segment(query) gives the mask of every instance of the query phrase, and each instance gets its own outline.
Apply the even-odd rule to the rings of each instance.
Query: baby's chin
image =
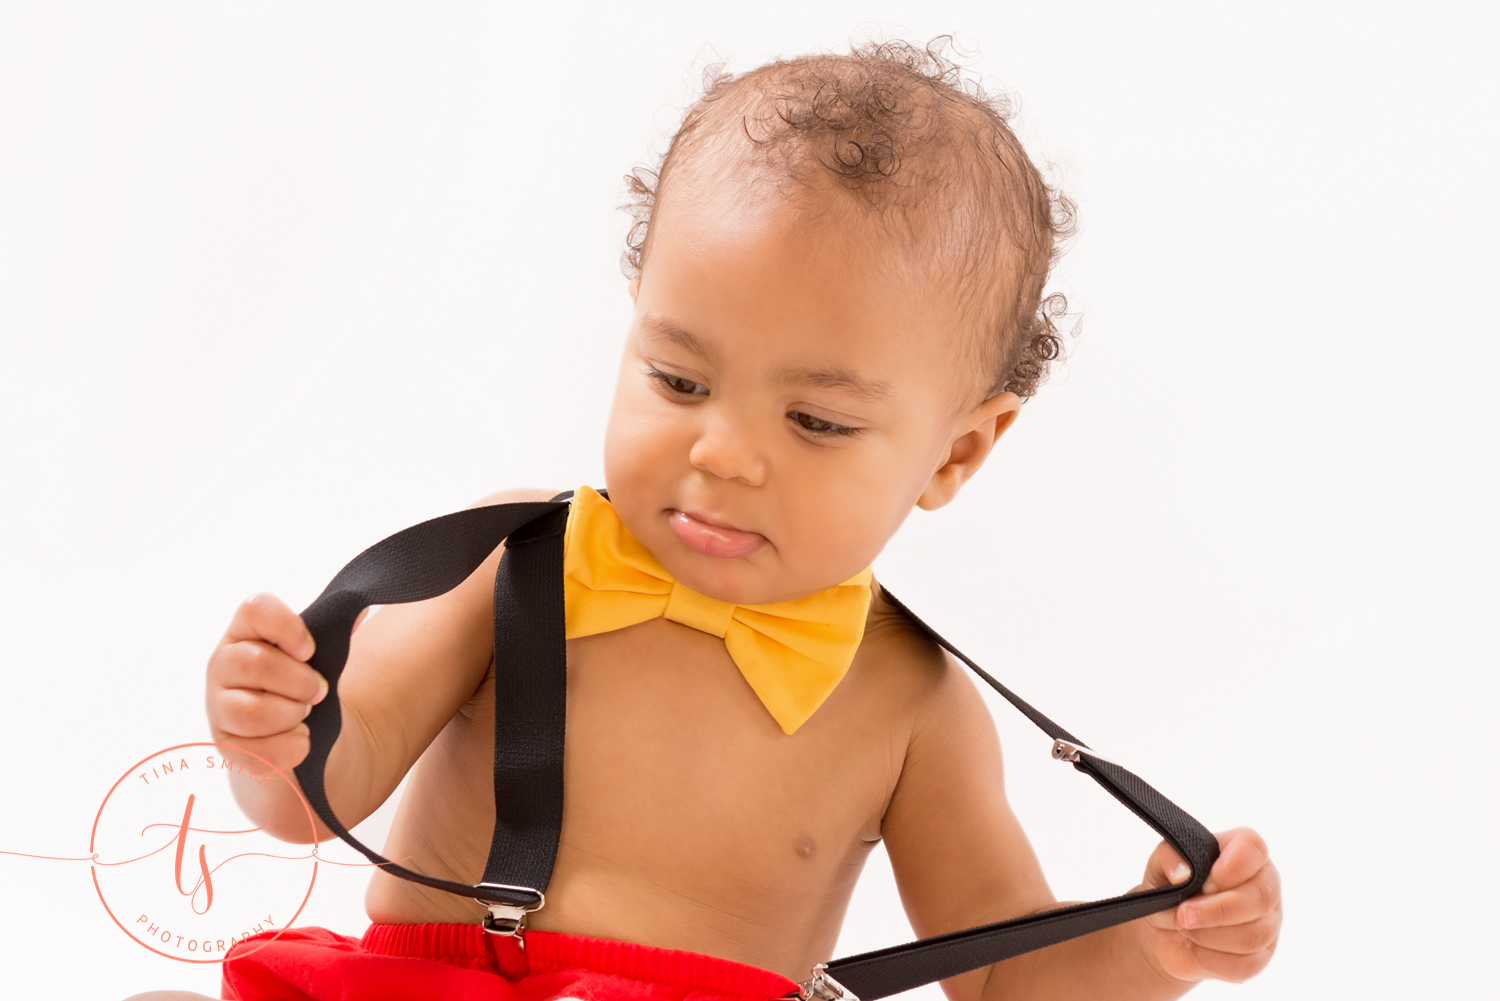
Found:
[[[780,600],[787,589],[774,546],[767,542],[749,556],[733,558],[708,555],[684,544],[668,533],[666,539],[642,541],[673,578],[694,591],[717,600],[737,604],[763,604]]]
[[[817,575],[798,573],[788,565],[783,553],[769,540],[748,557],[733,558],[713,557],[691,549],[674,539],[675,544],[663,547],[668,552],[653,554],[673,578],[695,591],[716,600],[742,605],[761,605],[798,599],[839,585],[859,571],[830,580],[825,572]]]

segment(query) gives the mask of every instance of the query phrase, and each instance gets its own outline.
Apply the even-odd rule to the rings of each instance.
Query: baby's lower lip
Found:
[[[723,526],[712,525],[685,512],[675,509],[668,512],[668,521],[676,536],[687,546],[706,555],[723,558],[740,558],[748,556],[760,549],[767,541],[763,535]]]

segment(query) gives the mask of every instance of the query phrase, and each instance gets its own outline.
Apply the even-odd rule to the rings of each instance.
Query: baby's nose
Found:
[[[738,480],[750,486],[764,485],[767,469],[766,458],[748,430],[735,421],[726,417],[716,417],[706,421],[690,452],[689,459],[694,468],[719,478],[729,480]]]

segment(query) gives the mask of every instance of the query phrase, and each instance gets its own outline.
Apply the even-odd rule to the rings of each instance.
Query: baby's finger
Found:
[[[227,689],[216,695],[210,716],[211,725],[232,738],[255,738],[268,737],[287,732],[299,727],[310,711],[310,706],[273,694],[242,689]]]
[[[1166,841],[1161,841],[1148,860],[1142,885],[1148,889],[1187,882],[1191,875],[1190,867]],[[1150,915],[1145,919],[1151,926],[1166,931],[1171,931],[1177,928],[1174,909],[1169,908]]]
[[[1279,910],[1281,902],[1281,888],[1279,872],[1273,864],[1268,862],[1251,879],[1231,889],[1195,897],[1179,905],[1174,915],[1177,927],[1187,932],[1198,928],[1231,926],[1254,920],[1268,913]]]
[[[1186,882],[1191,874],[1191,869],[1178,853],[1165,841],[1161,841],[1148,860],[1143,880],[1144,887],[1153,888]]]
[[[1254,830],[1247,828],[1238,828],[1216,834],[1221,849],[1220,856],[1211,869],[1209,877],[1203,888],[1205,895],[1240,885],[1250,879],[1269,862],[1269,850],[1263,838]]]
[[[320,673],[276,647],[262,642],[242,641],[221,647],[213,659],[209,675],[210,693],[216,687],[226,689],[244,689],[269,692],[307,705],[316,704],[324,698],[328,690],[327,682]]]
[[[1277,941],[1283,917],[1278,910],[1264,915],[1254,921],[1228,926],[1186,930],[1182,931],[1194,944],[1219,952],[1240,955],[1248,955],[1257,953],[1271,946]]]
[[[1195,945],[1191,947],[1192,959],[1202,971],[1217,979],[1237,983],[1250,979],[1262,971],[1269,962],[1274,952],[1274,946],[1246,955],[1223,952]]]
[[[244,640],[263,640],[278,647],[297,660],[307,661],[314,653],[314,641],[303,620],[277,597],[269,594],[258,594],[248,599],[239,606],[224,637],[229,642]]]
[[[306,758],[310,745],[309,731],[304,725],[293,730],[265,738],[234,737],[223,742],[234,748],[240,749],[271,763],[290,778],[293,769]],[[237,769],[253,774],[265,771],[263,762],[246,755],[235,755],[231,753],[223,755],[236,762]]]

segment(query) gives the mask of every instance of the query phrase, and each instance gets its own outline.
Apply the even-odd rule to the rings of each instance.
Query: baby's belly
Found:
[[[879,832],[880,817],[894,784],[888,746],[876,726],[850,727],[831,703],[792,737],[782,734],[713,637],[660,621],[570,644],[565,810],[562,839],[545,909],[532,916],[531,927],[718,955],[804,979],[812,964],[829,958],[857,876]],[[490,766],[493,743],[489,685],[431,746],[414,771],[387,844],[386,856],[432,875],[474,884],[484,870],[493,818]],[[376,873],[366,900],[370,918],[379,922],[477,922],[484,912],[476,902]]]

